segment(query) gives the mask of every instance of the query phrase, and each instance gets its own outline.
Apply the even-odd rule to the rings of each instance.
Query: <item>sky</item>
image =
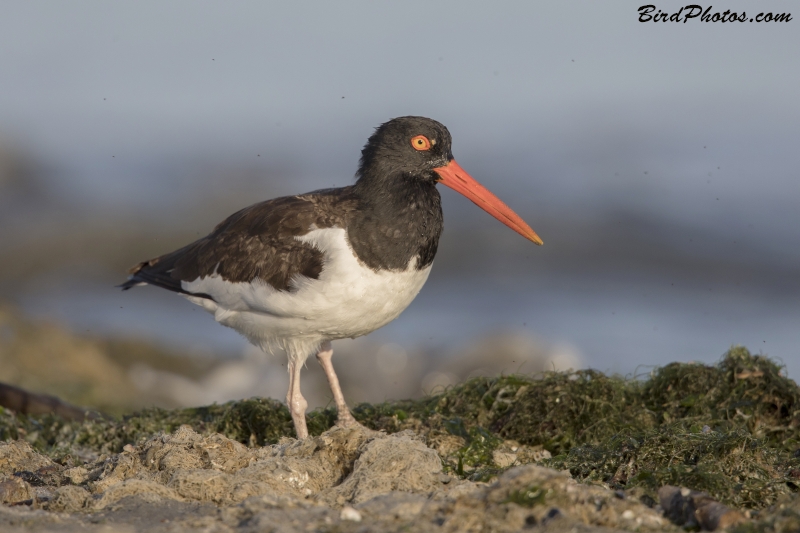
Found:
[[[198,157],[258,163],[262,157],[292,168],[299,181],[296,188],[349,183],[356,167],[357,151],[373,128],[391,117],[409,114],[432,116],[449,126],[455,138],[454,152],[466,169],[476,168],[500,183],[500,190],[539,194],[545,206],[569,205],[581,197],[614,201],[635,195],[664,216],[692,216],[727,207],[711,197],[740,209],[754,199],[794,205],[800,198],[792,157],[797,144],[800,109],[796,96],[800,73],[796,59],[800,43],[795,23],[639,23],[635,4],[505,2],[303,3],[236,2],[233,6],[209,2],[65,3],[26,2],[7,5],[0,23],[0,67],[4,73],[0,95],[0,134],[72,170],[63,196],[97,194],[105,202],[128,203],[143,162]],[[724,7],[749,12],[769,8],[764,3],[731,2]]]
[[[461,165],[520,212],[557,254],[560,228],[600,213],[624,213],[661,224],[653,237],[699,258],[712,252],[791,270],[800,263],[800,185],[796,164],[800,135],[799,12],[787,23],[639,23],[636,3],[608,2],[254,2],[29,2],[5,3],[0,27],[0,141],[21,148],[51,169],[47,185],[62,202],[90,211],[164,210],[187,195],[220,196],[228,186],[223,176],[195,178],[197,166],[234,165],[281,169],[263,184],[265,197],[351,183],[361,147],[375,126],[397,115],[426,115],[445,123],[454,137],[454,153]],[[477,227],[487,220],[467,211],[468,202],[444,192],[447,227]],[[713,5],[713,10],[792,12],[793,4],[747,1]],[[783,332],[781,355],[799,338]],[[584,353],[594,350],[590,339],[578,342]],[[569,341],[568,331],[554,336]]]

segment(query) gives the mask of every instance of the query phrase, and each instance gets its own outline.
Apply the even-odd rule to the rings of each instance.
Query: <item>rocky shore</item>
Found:
[[[353,414],[364,428],[334,428],[335,411],[321,408],[309,413],[310,439],[295,440],[286,406],[276,400],[257,398],[193,408],[147,408],[121,415],[96,414],[82,419],[51,413],[28,414],[2,407],[0,414],[0,531],[281,531],[627,531],[715,530],[779,532],[800,531],[800,388],[770,359],[736,346],[713,365],[672,363],[639,377],[619,377],[588,370],[473,378],[417,400],[359,404]],[[0,358],[21,347],[6,335]],[[68,344],[78,353],[95,345]]]
[[[412,431],[389,434],[363,429],[334,429],[303,441],[284,438],[280,444],[252,449],[216,433],[203,437],[186,425],[169,434],[156,435],[137,446],[127,445],[123,451],[77,467],[66,468],[37,453],[22,440],[0,446],[2,473],[9,476],[0,486],[4,500],[17,500],[16,504],[0,509],[0,523],[4,530],[103,531],[110,530],[165,531],[511,531],[540,526],[552,531],[621,529],[645,531],[677,530],[660,513],[633,498],[604,488],[576,483],[568,474],[533,465],[512,467],[490,482],[472,482],[444,472],[440,456]]]

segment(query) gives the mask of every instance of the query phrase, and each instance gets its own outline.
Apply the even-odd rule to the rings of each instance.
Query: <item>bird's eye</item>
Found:
[[[427,137],[423,135],[419,135],[412,137],[411,142],[413,148],[419,151],[426,151],[430,149],[432,145],[431,141]]]

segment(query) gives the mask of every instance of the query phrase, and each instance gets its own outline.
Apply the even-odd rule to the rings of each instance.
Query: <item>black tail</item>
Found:
[[[123,283],[116,286],[114,287],[116,288],[120,288],[123,290],[127,290],[142,283],[142,282],[137,280],[132,277],[129,280]]]
[[[117,286],[123,290],[127,290],[141,284],[148,284],[163,288],[174,292],[214,300],[208,294],[202,293],[193,293],[183,289],[180,279],[171,275],[174,268],[174,257],[177,253],[173,253],[140,263],[131,269],[129,280]]]

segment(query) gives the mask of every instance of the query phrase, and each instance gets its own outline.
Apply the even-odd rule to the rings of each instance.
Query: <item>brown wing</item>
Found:
[[[218,225],[209,235],[175,251],[136,265],[130,272],[131,276],[121,287],[126,290],[140,283],[147,283],[180,293],[188,293],[181,287],[181,281],[190,281],[215,274],[230,282],[248,282],[259,279],[279,290],[289,291],[292,278],[298,275],[318,279],[323,265],[323,254],[314,247],[294,239],[316,228],[344,227],[347,214],[355,208],[355,201],[348,186],[344,188],[318,191],[304,195],[278,198],[253,205],[234,214]],[[205,294],[194,294],[202,297],[211,298]]]

